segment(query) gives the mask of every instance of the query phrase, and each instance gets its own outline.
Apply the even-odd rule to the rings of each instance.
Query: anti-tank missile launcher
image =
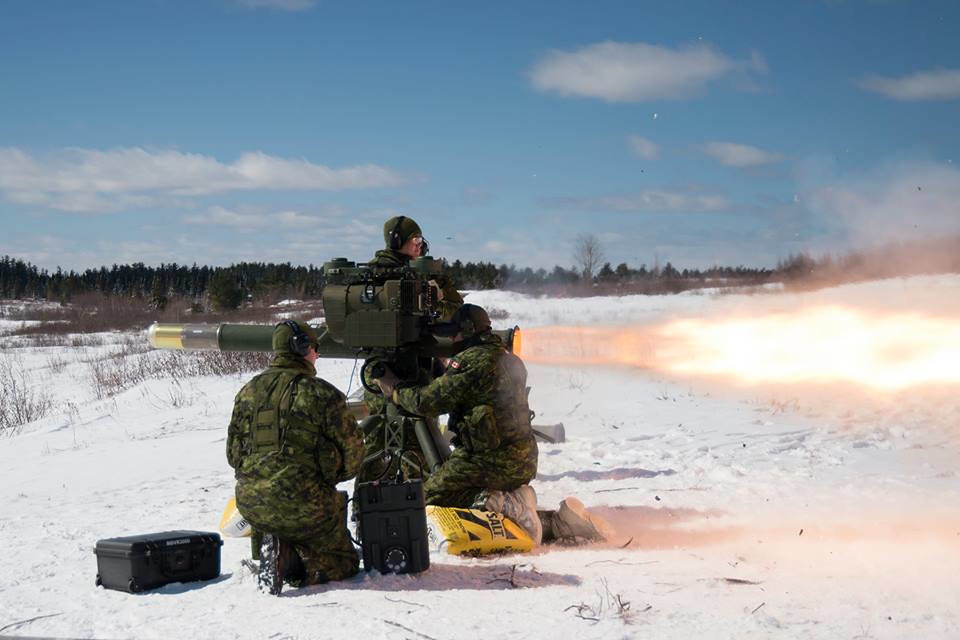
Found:
[[[317,354],[323,358],[365,359],[360,380],[369,391],[379,394],[379,389],[368,382],[367,370],[375,375],[378,367],[386,365],[403,380],[421,380],[431,358],[447,358],[456,354],[460,346],[450,339],[434,335],[433,330],[441,325],[440,290],[435,280],[441,276],[441,263],[428,257],[413,259],[409,266],[391,268],[373,267],[338,258],[325,263],[323,270],[325,281],[322,294],[325,322],[317,327],[318,339]],[[148,328],[148,338],[153,347],[168,349],[236,351],[271,351],[274,325],[208,324],[154,324]],[[412,420],[429,469],[433,470],[449,456],[449,449],[441,437],[434,421],[428,422],[417,416],[407,416],[388,401],[386,418],[395,433],[401,429],[403,420]],[[520,330],[516,327],[496,332],[511,351],[519,352]]]
[[[413,259],[409,267],[387,269],[358,265],[343,258],[336,258],[324,264],[325,287],[321,291],[326,323],[319,326],[318,356],[326,358],[353,358],[372,355],[383,356],[385,351],[410,351],[421,357],[450,357],[458,349],[450,339],[433,336],[432,329],[440,322],[439,291],[434,279],[440,272],[440,262],[427,257]],[[274,327],[270,325],[204,324],[200,323],[180,324],[155,323],[148,328],[148,341],[156,348],[193,350],[246,351],[270,351]],[[519,327],[495,331],[511,351],[519,352]]]

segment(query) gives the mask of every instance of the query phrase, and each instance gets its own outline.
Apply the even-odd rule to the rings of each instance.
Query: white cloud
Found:
[[[327,211],[306,213],[293,211],[231,211],[214,207],[203,216],[195,216],[189,229],[167,225],[155,230],[146,229],[137,239],[91,239],[87,237],[28,236],[12,241],[7,252],[47,269],[59,265],[66,269],[81,270],[105,265],[141,262],[152,265],[175,262],[182,264],[225,265],[242,261],[268,262],[319,265],[332,257],[345,256],[355,261],[371,258],[373,251],[382,247],[381,222],[363,222],[368,213],[341,212],[341,218]],[[169,231],[182,232],[172,236]]]
[[[48,157],[37,158],[17,148],[0,148],[0,192],[9,200],[67,211],[96,212],[151,205],[186,196],[200,196],[233,191],[268,190],[336,190],[399,186],[406,182],[406,178],[389,169],[370,164],[334,169],[302,160],[283,159],[258,152],[246,152],[233,163],[225,164],[212,157],[170,150],[150,151],[140,148],[122,148],[109,150],[67,149]]]
[[[157,206],[163,204],[175,204],[175,201],[165,201],[160,198],[127,194],[117,194],[110,197],[105,197],[95,193],[77,193],[55,194],[33,191],[10,191],[5,194],[7,199],[12,202],[69,212],[112,212],[125,209]]]
[[[709,142],[704,147],[704,152],[726,166],[741,168],[754,167],[778,162],[783,159],[782,155],[777,153],[763,150],[752,146],[727,142]]]
[[[603,232],[598,232],[596,235],[601,242],[606,243],[613,243],[622,241],[625,237],[625,235],[618,231],[607,231]]]
[[[815,190],[805,198],[811,209],[836,228],[845,233],[854,246],[878,244],[893,241],[929,237],[960,232],[960,170],[948,165],[914,164],[892,166],[855,180]]]
[[[729,209],[730,203],[725,196],[714,194],[685,193],[653,190],[649,190],[637,194],[618,196],[604,196],[585,198],[568,198],[552,200],[548,204],[563,209],[633,213],[695,213],[723,211]]]
[[[347,220],[347,213],[340,207],[331,204],[318,211],[309,213],[293,210],[272,211],[248,207],[241,210],[228,209],[222,206],[212,206],[202,213],[182,215],[183,223],[194,225],[215,226],[242,231],[266,229],[274,229],[279,231],[310,230],[310,234],[326,234],[339,235],[348,227],[356,226],[356,220]],[[371,233],[371,225],[362,225],[365,234]]]
[[[704,45],[675,49],[643,43],[622,43],[606,41],[569,52],[551,50],[535,64],[530,73],[531,82],[536,89],[566,96],[581,96],[598,98],[613,102],[636,102],[663,99],[683,99],[703,92],[707,83],[735,73],[765,72],[766,65],[761,55],[755,51],[747,61],[737,61]]]
[[[275,214],[251,213],[242,213],[219,206],[209,208],[206,213],[184,215],[182,219],[185,223],[195,225],[212,225],[240,229],[259,229],[268,227],[280,221]]]
[[[509,247],[505,242],[498,240],[490,240],[483,245],[483,251],[489,253],[501,254],[505,252]]]
[[[316,5],[316,0],[237,0],[242,5],[251,8],[264,8],[295,12],[309,9]]]
[[[373,212],[358,213],[330,204],[311,211],[281,210],[247,207],[238,210],[217,206],[210,207],[203,213],[182,215],[181,222],[198,228],[194,236],[204,232],[198,227],[205,227],[223,237],[226,231],[241,234],[236,240],[223,243],[233,247],[229,253],[233,260],[261,260],[268,256],[276,256],[287,262],[298,255],[308,262],[321,262],[331,257],[343,255],[363,258],[382,246],[382,218],[391,216]],[[256,238],[246,244],[239,244],[242,237]]]
[[[880,94],[901,101],[948,100],[960,98],[960,69],[936,69],[917,72],[910,75],[898,77],[884,77],[875,75],[867,76],[856,81],[857,85],[866,90]]]
[[[638,156],[645,159],[652,160],[657,158],[659,154],[659,148],[655,143],[647,139],[637,135],[628,135],[628,141],[633,152]]]

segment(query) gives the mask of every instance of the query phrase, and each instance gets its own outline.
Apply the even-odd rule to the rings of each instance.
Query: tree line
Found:
[[[533,269],[489,262],[444,261],[446,275],[461,290],[500,289],[559,295],[581,295],[647,293],[674,293],[694,288],[757,285],[776,282],[799,286],[816,286],[902,275],[960,272],[960,236],[948,236],[931,240],[895,243],[867,251],[852,252],[839,256],[826,255],[816,258],[802,252],[780,260],[775,268],[714,266],[707,268],[678,268],[671,264],[633,267],[625,263],[602,262],[602,251],[594,237],[578,238],[577,266]],[[0,257],[0,299],[40,299],[65,302],[82,293],[142,299],[160,311],[173,299],[188,301],[194,311],[238,309],[245,301],[274,302],[285,298],[318,299],[325,281],[321,266],[243,262],[224,267],[166,264],[154,267],[139,263],[78,271],[58,269],[51,272],[9,255]]]
[[[79,294],[96,293],[105,296],[118,296],[148,299],[153,306],[162,309],[172,297],[191,300],[199,304],[208,299],[217,309],[236,308],[247,298],[278,299],[288,296],[317,298],[323,285],[322,268],[314,266],[295,266],[289,263],[240,263],[224,267],[170,264],[164,264],[154,267],[139,263],[85,270],[80,272],[58,268],[52,273],[19,259],[4,255],[0,260],[0,299],[19,299],[30,298],[64,302]]]
[[[3,256],[0,260],[0,299],[41,299],[64,302],[79,294],[95,293],[105,296],[120,296],[146,299],[156,308],[162,308],[173,298],[188,299],[200,305],[206,301],[218,309],[236,308],[247,299],[277,301],[286,297],[304,299],[318,298],[324,284],[322,270],[319,266],[244,262],[224,267],[166,264],[155,267],[137,263],[77,271],[58,268],[51,272],[17,258]],[[581,269],[556,266],[552,270],[524,268],[489,262],[456,262],[445,263],[445,273],[459,289],[471,290],[500,288],[531,292],[580,286],[623,284],[638,281],[677,280],[706,282],[712,279],[767,279],[772,272],[766,269],[716,267],[709,269],[676,269],[669,262],[661,268],[630,267],[624,262],[614,267],[607,263],[585,282]]]
[[[574,291],[585,288],[607,290],[613,287],[627,287],[656,282],[685,282],[691,285],[705,286],[727,282],[740,284],[766,282],[775,274],[768,268],[728,267],[717,266],[704,269],[678,269],[669,262],[662,266],[648,267],[644,264],[636,268],[621,262],[614,267],[611,262],[606,262],[594,273],[579,267],[564,268],[558,265],[549,270],[545,269],[519,268],[514,265],[497,265],[488,262],[466,263],[457,260],[447,266],[446,271],[461,289],[504,289],[531,292],[560,289]]]

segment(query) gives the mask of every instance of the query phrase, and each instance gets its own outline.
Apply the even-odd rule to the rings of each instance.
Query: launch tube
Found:
[[[275,325],[178,323],[153,323],[147,330],[149,343],[156,349],[266,352],[272,351],[272,337]],[[336,341],[324,325],[320,325],[318,332],[320,336],[318,350],[318,355],[323,358],[341,358],[352,359],[364,353],[365,349],[346,346]],[[454,355],[459,347],[449,339],[428,336],[419,342],[409,344],[404,347],[417,351],[421,356],[445,358]],[[509,350],[519,355],[520,339],[519,326],[503,330],[495,330]]]
[[[154,323],[147,329],[148,339],[153,347],[160,349],[265,352],[272,351],[272,338],[275,325],[219,324],[182,324]],[[344,346],[335,341],[322,324],[318,331],[320,337],[317,351],[320,357],[353,359],[361,352],[357,349]]]

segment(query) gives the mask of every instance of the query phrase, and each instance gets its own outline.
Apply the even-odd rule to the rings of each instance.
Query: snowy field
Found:
[[[528,363],[536,424],[564,423],[567,442],[541,446],[536,490],[542,506],[555,507],[564,496],[575,495],[614,524],[615,540],[583,547],[543,546],[530,554],[474,559],[434,554],[429,571],[412,577],[363,574],[345,582],[263,596],[240,561],[250,553],[247,540],[225,539],[221,578],[205,583],[175,584],[136,596],[95,587],[95,542],[102,538],[175,529],[215,530],[234,483],[223,450],[233,396],[249,375],[147,380],[114,396],[98,393],[90,381],[91,361],[138,344],[139,336],[106,334],[86,345],[37,347],[6,338],[1,358],[20,367],[36,391],[49,394],[51,412],[0,442],[0,535],[6,550],[0,588],[0,635],[88,638],[605,638],[960,638],[960,385],[949,383],[875,391],[854,385],[745,383],[704,375],[684,376],[654,367]],[[822,304],[849,305],[881,314],[920,311],[956,320],[960,315],[960,277],[926,277],[852,285],[806,294],[719,295],[690,293],[673,296],[541,300],[503,292],[476,292],[467,299],[495,311],[495,325],[534,329],[554,325],[647,326],[687,317],[708,320],[735,314],[789,313]],[[355,388],[353,361],[325,360],[318,373],[342,389]]]

